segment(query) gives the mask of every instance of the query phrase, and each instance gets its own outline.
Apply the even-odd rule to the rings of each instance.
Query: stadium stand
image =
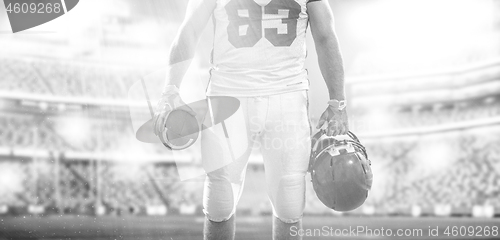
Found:
[[[409,203],[423,207],[424,212],[432,212],[433,205],[448,204],[457,212],[470,212],[473,206],[487,204],[499,208],[500,204],[496,197],[499,193],[495,187],[500,183],[499,171],[491,171],[499,168],[500,156],[497,147],[500,139],[492,139],[481,144],[477,142],[476,152],[468,153],[464,152],[466,148],[458,148],[457,156],[465,156],[457,159],[449,166],[424,178],[413,179],[415,168],[426,173],[425,167],[416,168],[418,161],[411,157],[412,153],[398,154],[398,152],[404,152],[405,146],[401,146],[397,141],[383,145],[370,143],[368,146],[370,155],[375,165],[391,166],[384,173],[374,170],[375,176],[393,176],[385,181],[392,183],[379,188],[376,182],[381,180],[376,178],[373,191],[366,204],[375,207],[377,213],[392,214],[410,214]],[[102,204],[108,212],[131,213],[143,213],[148,206],[164,205],[177,210],[183,203],[201,205],[201,188],[192,189],[181,186],[177,180],[175,167],[152,164],[131,168],[128,164],[102,161],[99,174],[101,183]],[[90,212],[91,206],[97,202],[95,182],[89,161],[76,161],[66,158],[60,168],[60,192],[61,196],[60,207],[66,212]],[[45,162],[44,167],[38,167],[36,186],[33,182],[32,161],[20,162],[7,161],[2,163],[2,168],[9,169],[23,179],[23,187],[17,190],[18,195],[11,193],[4,196],[1,203],[10,206],[26,206],[32,204],[38,204],[48,207],[55,207],[56,202],[54,183],[51,179],[50,164]],[[93,140],[94,144],[87,144],[79,149],[66,142],[47,124],[41,130],[41,135],[55,136],[51,138],[42,138],[39,146],[49,149],[59,149],[63,146],[81,151],[112,150],[113,139],[119,138],[121,133],[103,124],[99,129],[107,133]],[[9,122],[2,118],[6,130],[2,137],[3,146],[21,147],[32,147],[33,133],[27,132],[26,136],[19,135],[18,129],[26,129],[32,122],[25,119],[23,127],[23,117],[15,117]],[[323,213],[328,212],[315,197],[311,187],[308,187],[306,208],[309,213]],[[269,206],[264,197],[257,212],[269,212]],[[482,112],[489,112],[484,110],[472,110]],[[170,176],[167,179],[158,176]],[[60,139],[57,141],[50,141],[50,139]],[[418,124],[424,121],[415,120]],[[41,162],[51,161],[47,159]]]
[[[180,182],[175,165],[168,161],[130,162],[119,158],[127,154],[132,143],[128,141],[134,134],[125,105],[110,105],[89,107],[82,103],[78,114],[70,115],[59,109],[42,109],[37,102],[44,102],[46,97],[60,97],[65,100],[86,98],[126,100],[128,88],[135,82],[137,73],[132,70],[124,71],[99,67],[89,64],[68,64],[50,60],[0,58],[0,92],[11,92],[34,95],[35,108],[20,104],[20,99],[9,107],[2,106],[0,118],[0,144],[2,152],[0,162],[1,206],[8,206],[12,208],[38,206],[67,213],[94,214],[100,206],[109,214],[137,214],[173,212],[191,208],[202,209],[202,181]],[[363,208],[374,208],[373,214],[412,214],[412,206],[419,206],[424,214],[435,214],[436,206],[449,206],[452,214],[470,214],[475,206],[493,206],[499,213],[500,203],[497,197],[500,193],[496,186],[500,185],[500,158],[497,125],[482,126],[484,133],[467,132],[467,127],[437,136],[415,134],[387,140],[383,135],[381,141],[374,141],[372,135],[366,142],[374,170],[374,186]],[[357,112],[353,109],[356,119],[371,123],[372,127],[360,129],[360,135],[391,130],[412,130],[433,127],[441,128],[456,123],[464,123],[500,118],[500,105],[498,96],[486,95],[459,101],[403,105],[382,112],[384,125],[379,125],[371,112]],[[242,203],[242,207],[249,208],[252,214],[270,213],[271,207],[264,194],[255,194],[256,198]],[[306,213],[319,214],[331,213],[317,199],[308,180],[306,203]],[[426,154],[425,148],[432,146],[435,142],[444,144],[454,154]],[[249,168],[248,181],[261,181],[263,168]],[[166,153],[163,148],[152,147],[146,151],[155,155]],[[42,157],[29,153],[38,149],[47,153]],[[114,158],[101,157],[118,152],[123,153]],[[258,186],[249,191],[262,191]],[[444,162],[436,165],[431,162]],[[475,73],[465,72],[469,76]]]
[[[485,141],[481,141],[478,136],[469,134],[462,137],[455,144],[452,139],[444,139],[440,141],[448,141],[447,145],[455,145],[455,148],[450,149],[450,156],[436,155],[431,150],[425,154],[417,153],[428,147],[425,143],[425,138],[419,140],[424,141],[419,148],[415,142],[401,145],[393,142],[384,146],[369,145],[369,151],[375,163],[384,166],[377,168],[379,173],[389,177],[382,178],[382,183],[374,184],[375,188],[371,191],[376,195],[368,199],[367,203],[375,206],[386,213],[409,212],[409,206],[418,205],[429,211],[436,205],[450,205],[456,213],[465,213],[470,214],[473,205],[490,205],[498,208],[500,204],[497,197],[499,193],[496,187],[500,180],[500,176],[497,170],[500,163],[498,147],[500,140],[497,135]],[[436,159],[427,160],[423,157],[431,158],[436,157]],[[378,196],[377,191],[385,193]]]
[[[0,74],[3,76],[0,79],[0,89],[6,91],[22,92],[35,94],[74,97],[88,97],[104,99],[126,99],[128,89],[133,83],[139,79],[138,70],[132,71],[128,69],[120,68],[116,69],[99,67],[91,64],[68,64],[56,61],[50,60],[0,58]]]
[[[469,122],[477,120],[495,118],[500,116],[500,99],[494,99],[494,101],[486,103],[482,101],[472,101],[450,104],[445,106],[441,105],[437,107],[430,106],[425,108],[415,109],[410,108],[395,110],[383,110],[377,109],[370,112],[359,113],[355,115],[356,123],[360,125],[361,131],[365,132],[410,129],[425,127],[441,126],[453,123]]]

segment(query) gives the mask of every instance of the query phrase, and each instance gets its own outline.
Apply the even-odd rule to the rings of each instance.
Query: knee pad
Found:
[[[273,212],[276,217],[282,221],[286,223],[294,223],[298,221],[302,218],[303,213],[305,204],[305,171],[304,173],[288,175],[282,176],[279,182],[278,186],[276,190],[275,197],[272,197]]]
[[[240,196],[241,184],[235,184],[223,179],[210,179],[212,180],[206,179],[203,200],[203,211],[206,216],[210,221],[217,222],[221,222],[226,221],[234,215],[236,209],[236,205]]]

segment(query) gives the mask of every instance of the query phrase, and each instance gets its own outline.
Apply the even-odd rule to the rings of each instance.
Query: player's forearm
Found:
[[[169,65],[171,65],[188,60],[194,58],[196,46],[200,35],[199,29],[194,29],[191,23],[187,23],[182,25],[176,37],[173,42],[170,50],[169,61]]]
[[[332,36],[325,38],[316,40],[316,46],[318,57],[319,66],[324,79],[328,89],[330,99],[345,100],[344,81],[344,71],[343,62],[338,42],[334,34]]]

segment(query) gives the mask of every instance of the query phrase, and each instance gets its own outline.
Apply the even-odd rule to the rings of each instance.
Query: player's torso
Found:
[[[215,29],[214,48],[212,54],[213,68],[211,72],[211,81],[208,91],[208,95],[224,95],[224,92],[230,92],[240,96],[264,95],[308,88],[308,83],[304,66],[306,51],[305,41],[308,18],[306,4],[307,0],[217,0],[217,4],[213,14]]]

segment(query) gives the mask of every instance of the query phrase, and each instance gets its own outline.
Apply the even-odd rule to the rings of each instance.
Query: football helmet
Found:
[[[371,188],[373,176],[371,169],[371,163],[364,147],[353,133],[349,131],[345,138],[341,139],[342,136],[328,137],[323,129],[313,136],[312,141],[312,150],[309,165],[313,187],[320,201],[328,207],[338,211],[350,211],[355,209],[362,205],[368,196],[368,192]]]

